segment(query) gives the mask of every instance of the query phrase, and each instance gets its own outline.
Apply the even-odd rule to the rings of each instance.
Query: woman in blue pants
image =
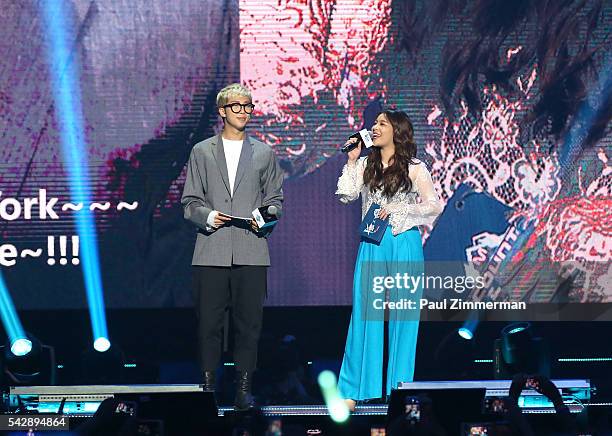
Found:
[[[339,380],[338,386],[350,409],[354,409],[356,401],[384,397],[390,394],[391,387],[396,387],[398,382],[412,381],[413,377],[419,318],[418,300],[423,289],[409,278],[423,276],[423,252],[420,232],[418,226],[432,223],[442,210],[442,204],[435,192],[431,176],[424,163],[416,159],[416,145],[413,138],[413,127],[407,115],[401,111],[385,111],[379,114],[372,129],[373,148],[368,156],[360,159],[361,145],[348,153],[348,160],[338,181],[337,195],[344,204],[362,198],[362,218],[373,204],[380,205],[379,217],[390,221],[379,245],[362,239],[356,261],[353,288],[353,308]],[[388,346],[387,367],[383,369],[384,351],[385,320],[388,320]],[[386,386],[381,386],[386,372]]]

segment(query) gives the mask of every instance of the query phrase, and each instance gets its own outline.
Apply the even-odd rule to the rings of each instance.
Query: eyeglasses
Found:
[[[230,108],[233,113],[237,114],[241,112],[242,108],[246,114],[250,114],[253,112],[255,105],[251,103],[245,104],[236,103],[233,103],[222,106],[225,109]]]

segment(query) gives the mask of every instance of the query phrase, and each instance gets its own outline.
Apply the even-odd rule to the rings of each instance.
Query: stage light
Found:
[[[501,337],[495,340],[494,353],[495,378],[500,379],[507,379],[518,373],[550,375],[550,361],[547,343],[541,338],[533,336],[531,324],[527,322],[520,322],[507,325],[501,330]]]
[[[501,333],[502,339],[502,353],[505,362],[510,365],[520,364],[526,361],[532,353],[533,349],[532,340],[532,336],[529,322],[523,322],[521,323],[511,324],[503,328]]]
[[[344,423],[349,417],[349,412],[348,407],[342,398],[337,388],[336,377],[334,373],[328,370],[325,370],[320,373],[318,377],[318,382],[331,418],[335,423]]]
[[[527,327],[523,326],[519,326],[510,329],[507,334],[510,335],[518,333],[522,331],[528,330],[527,329]]]
[[[4,329],[6,332],[11,346],[11,350],[15,348],[14,355],[22,355],[30,352],[32,345],[27,338],[22,325],[19,319],[12,299],[0,272],[0,316]]]
[[[32,348],[32,343],[29,339],[23,338],[19,338],[11,343],[10,349],[12,353],[16,356],[24,356],[31,352]]]
[[[471,314],[469,318],[465,321],[462,327],[458,329],[458,333],[463,339],[467,340],[471,340],[474,336],[480,320],[476,319],[477,315]]]
[[[93,338],[108,338],[105,314],[95,220],[89,206],[92,202],[91,185],[88,172],[87,150],[79,81],[79,48],[77,35],[72,32],[74,26],[69,25],[71,18],[76,16],[76,11],[70,9],[71,2],[41,1],[40,5],[44,19],[44,28],[47,32],[47,54],[52,86],[54,106],[54,113],[60,132],[63,163],[69,178],[71,202],[84,205],[79,211],[73,211],[79,238],[80,256],[93,334]]]
[[[13,342],[8,341],[3,347],[3,351],[0,353],[1,367],[0,376],[3,386],[12,385],[28,385],[39,384],[50,385],[55,384],[55,379],[56,369],[54,348],[44,345],[36,338],[29,334],[25,337]]]
[[[99,352],[104,352],[108,350],[110,348],[111,344],[109,340],[105,337],[98,337],[94,342],[94,349]]]
[[[467,340],[469,340],[473,339],[473,332],[467,328],[463,327],[459,329],[458,328],[458,332],[459,336]]]

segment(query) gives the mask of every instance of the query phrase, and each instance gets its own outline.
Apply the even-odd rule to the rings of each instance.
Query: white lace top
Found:
[[[441,214],[443,206],[435,191],[430,173],[424,163],[415,159],[416,165],[410,165],[409,176],[412,181],[412,192],[398,192],[391,199],[387,199],[380,189],[372,194],[364,183],[363,178],[367,157],[363,157],[353,164],[347,163],[344,167],[338,182],[336,194],[342,203],[348,203],[357,199],[361,193],[362,199],[362,220],[373,203],[377,203],[389,212],[389,221],[394,236],[415,226],[432,224],[437,216]]]

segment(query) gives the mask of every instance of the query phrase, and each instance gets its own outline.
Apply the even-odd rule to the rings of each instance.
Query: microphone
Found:
[[[268,206],[263,206],[254,210],[252,213],[252,215],[260,229],[274,226],[278,221],[279,210],[276,206],[272,205]]]
[[[356,148],[360,143],[367,148],[373,147],[373,141],[371,137],[371,133],[368,129],[363,129],[351,135],[348,139],[349,140],[357,137],[357,141],[345,143],[341,148],[342,153],[347,153]]]

